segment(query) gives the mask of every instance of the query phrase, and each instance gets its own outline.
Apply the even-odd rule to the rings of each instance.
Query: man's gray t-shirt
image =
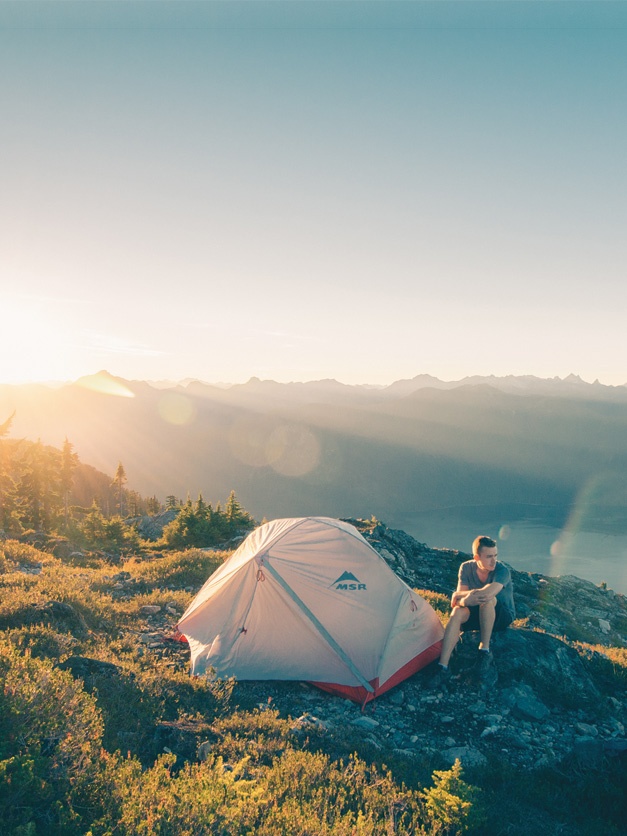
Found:
[[[489,573],[487,581],[481,581],[477,574],[477,566],[476,561],[472,559],[461,564],[459,568],[458,583],[470,589],[476,589],[481,588],[490,583],[495,582],[501,583],[503,587],[496,596],[498,603],[499,601],[514,621],[515,618],[515,609],[513,595],[513,588],[510,570],[504,564],[497,560],[493,571]]]

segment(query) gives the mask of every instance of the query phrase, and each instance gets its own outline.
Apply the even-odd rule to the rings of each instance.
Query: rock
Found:
[[[141,607],[140,613],[145,614],[156,614],[161,612],[161,606],[155,605],[145,605]]]
[[[514,707],[515,711],[524,717],[528,717],[533,720],[541,721],[545,719],[550,715],[550,711],[541,701],[534,697],[523,695],[516,701]]]
[[[355,727],[370,731],[378,727],[379,727],[380,723],[373,718],[363,716],[351,721],[351,725],[355,726]]]
[[[482,738],[493,736],[499,733],[500,729],[498,726],[495,725],[486,727],[481,733],[480,736]]]
[[[466,746],[464,747],[455,747],[449,748],[442,752],[442,756],[448,765],[452,766],[458,758],[463,766],[470,767],[479,766],[483,766],[487,764],[487,759],[485,755],[475,748]]]
[[[141,537],[148,540],[157,540],[162,536],[164,527],[174,520],[178,514],[180,510],[179,508],[170,508],[154,516],[144,516],[140,518],[137,524],[137,530]]]
[[[617,710],[622,710],[624,708],[624,704],[619,700],[614,697],[610,696],[608,699],[613,709],[619,711]]]
[[[43,604],[29,605],[24,612],[24,622],[29,624],[36,623],[52,623],[57,630],[65,630],[76,635],[85,635],[88,631],[88,627],[82,615],[71,605],[65,602],[53,600]]]
[[[204,721],[184,719],[170,722],[164,721],[157,723],[153,736],[153,743],[157,752],[169,750],[182,760],[193,761],[200,757],[200,750],[203,749],[204,759],[209,756],[211,745],[207,737],[207,732],[211,730]],[[202,736],[203,742],[198,742]]]
[[[139,635],[139,641],[143,644],[150,646],[155,642],[156,635],[151,633],[144,633]],[[157,642],[158,644],[161,642]]]
[[[607,634],[611,631],[611,626],[609,622],[605,619],[599,618],[598,620],[599,628],[603,633]]]
[[[494,641],[494,653],[501,680],[505,684],[516,680],[528,682],[543,700],[558,703],[577,701],[580,705],[584,704],[589,705],[596,704],[600,698],[599,693],[576,650],[558,639],[547,634],[523,629],[509,629],[504,632],[496,635]]]
[[[393,705],[400,706],[403,704],[405,697],[404,692],[400,689],[396,687],[389,695],[389,700]]]
[[[625,733],[625,728],[624,724],[614,717],[612,717],[608,724],[609,731],[612,736],[618,736],[622,737]]]
[[[588,724],[583,722],[576,723],[576,729],[580,732],[583,737],[598,737],[598,729],[593,725]]]
[[[314,730],[326,732],[328,728],[327,724],[313,715],[309,714],[303,714],[292,723],[291,731],[299,734],[314,729]]]
[[[17,571],[23,574],[35,575],[39,575],[43,568],[43,563],[32,563],[30,564],[21,564],[17,566]]]
[[[94,677],[102,676],[107,677],[120,674],[120,668],[116,665],[112,663],[88,657],[78,656],[70,656],[58,665],[61,670],[69,670],[76,679],[83,679],[86,683]]]
[[[512,710],[519,718],[540,721],[546,719],[550,714],[549,710],[537,697],[528,684],[524,683],[520,683],[515,686],[503,690],[501,694],[501,698]]]

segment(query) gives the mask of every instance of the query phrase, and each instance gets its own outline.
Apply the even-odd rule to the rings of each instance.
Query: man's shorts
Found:
[[[495,621],[493,631],[504,631],[513,621],[512,617],[502,604],[497,599],[495,609]],[[478,605],[467,607],[470,611],[470,617],[461,627],[462,632],[471,631],[476,631],[480,630],[480,625],[479,612],[480,608]]]

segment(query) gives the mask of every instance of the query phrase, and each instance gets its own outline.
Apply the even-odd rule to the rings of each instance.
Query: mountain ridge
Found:
[[[287,384],[257,380],[226,389],[195,381],[160,390],[143,381],[129,381],[103,371],[54,390],[40,385],[0,386],[0,419],[15,412],[12,434],[59,446],[67,436],[82,460],[112,474],[121,460],[131,485],[143,495],[224,497],[234,487],[243,504],[254,516],[357,515],[365,510],[398,526],[413,513],[441,506],[489,506],[504,500],[560,507],[565,521],[578,496],[587,495],[591,514],[617,521],[627,504],[627,388],[585,383],[578,378],[527,383],[513,376],[517,391],[507,391],[486,377],[437,388],[430,376],[418,375],[409,386],[401,381],[394,392],[351,387],[332,381]]]

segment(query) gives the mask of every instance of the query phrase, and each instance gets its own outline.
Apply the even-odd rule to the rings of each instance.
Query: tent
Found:
[[[178,628],[190,645],[193,674],[201,674],[212,668],[218,676],[232,676],[244,680],[304,680],[363,704],[393,687],[438,657],[443,633],[439,619],[429,604],[414,592],[391,570],[385,561],[350,524],[332,518],[308,517],[274,520],[255,529],[226,562],[211,575],[179,621]]]

